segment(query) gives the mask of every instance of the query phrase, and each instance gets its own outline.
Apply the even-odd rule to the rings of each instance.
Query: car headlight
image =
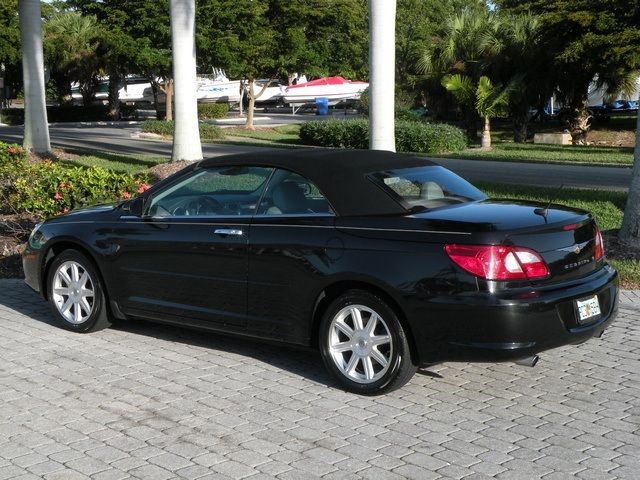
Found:
[[[46,241],[44,234],[40,230],[42,223],[36,224],[29,237],[28,242],[29,246],[34,249],[38,249],[42,247],[42,246]]]

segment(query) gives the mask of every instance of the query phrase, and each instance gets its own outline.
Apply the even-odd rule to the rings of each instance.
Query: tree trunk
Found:
[[[173,108],[174,86],[174,82],[172,78],[165,79],[164,87],[160,87],[165,95],[165,120],[169,121],[173,120]]]
[[[570,106],[570,110],[568,118],[568,128],[571,135],[573,145],[586,145],[588,131],[590,127],[591,117],[588,112],[587,107],[587,100],[586,96],[580,94],[576,94],[577,96],[573,98]]]
[[[47,117],[45,93],[43,51],[41,25],[41,9],[39,0],[19,0],[19,16],[22,52],[25,110],[24,136],[23,145],[27,150],[31,150],[37,153],[47,153],[51,151]]]
[[[522,143],[526,142],[528,134],[528,128],[530,120],[528,113],[528,108],[523,109],[521,108],[516,108],[511,111],[513,121],[513,125],[514,143]]]
[[[175,122],[173,144],[172,161],[191,160],[199,160],[203,158],[199,130],[196,90],[197,90],[196,71],[195,30],[195,0],[170,0],[170,7],[172,42],[173,74],[175,93]],[[170,103],[169,95],[167,95],[167,107]]]
[[[246,111],[246,118],[245,129],[251,130],[255,130],[254,121],[255,97],[255,93],[254,82],[251,77],[248,81],[248,105]]]
[[[370,79],[369,94],[370,104],[369,109],[370,129],[369,149],[374,149],[395,151],[395,56],[395,32],[396,0],[369,0],[369,59]]]
[[[249,77],[248,82],[248,88],[246,89],[248,96],[248,105],[246,110],[247,114],[247,120],[246,118],[245,128],[251,130],[255,130],[254,121],[254,117],[255,105],[256,99],[260,97],[266,90],[266,89],[272,82],[273,78],[270,78],[262,87],[259,93],[255,94],[255,79]],[[242,103],[242,96],[241,101]]]
[[[631,177],[631,182],[622,225],[619,236],[622,241],[640,247],[640,111],[639,109],[636,130],[636,140],[634,152],[634,164]]]
[[[111,120],[120,120],[120,102],[119,95],[120,81],[122,77],[118,72],[111,72],[109,76],[109,90],[108,94],[109,110],[108,115]]]
[[[481,143],[481,148],[484,150],[491,150],[491,138],[490,123],[490,119],[487,115],[484,118],[484,127],[482,132]]]

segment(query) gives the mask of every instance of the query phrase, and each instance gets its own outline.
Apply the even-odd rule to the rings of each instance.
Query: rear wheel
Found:
[[[384,301],[368,292],[360,290],[351,290],[335,300],[326,311],[320,324],[320,349],[325,365],[346,390],[367,395],[384,393],[402,387],[415,373],[416,367],[411,361],[408,341],[403,328],[395,313]]]
[[[88,332],[100,330],[110,325],[107,313],[104,291],[97,271],[90,260],[83,254],[75,250],[66,250],[54,258],[49,270],[47,283],[49,301],[54,315],[66,329],[78,332]]]

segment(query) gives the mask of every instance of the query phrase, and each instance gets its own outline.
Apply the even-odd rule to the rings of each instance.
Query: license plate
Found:
[[[601,311],[597,295],[595,295],[588,299],[580,301],[576,301],[576,304],[578,312],[578,319],[579,323],[583,323],[587,320],[591,318],[595,317],[601,314]]]

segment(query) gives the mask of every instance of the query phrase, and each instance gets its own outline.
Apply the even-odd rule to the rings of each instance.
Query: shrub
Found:
[[[200,120],[216,119],[220,118],[224,118],[227,114],[229,110],[228,104],[224,103],[198,103],[198,116]]]
[[[148,133],[153,133],[165,136],[172,136],[174,131],[174,121],[158,120],[147,120],[142,123],[141,130]],[[221,128],[215,125],[200,122],[199,125],[200,137],[204,140],[211,140],[225,138]]]
[[[313,145],[329,147],[360,149],[364,149],[368,148],[369,139],[368,130],[368,120],[328,120],[324,121],[313,121],[304,123],[300,129],[300,137],[303,143]]]
[[[3,210],[17,212],[28,212],[45,217],[63,213],[72,209],[99,203],[111,202],[124,198],[130,198],[148,188],[145,177],[137,177],[127,174],[118,173],[99,167],[67,167],[57,162],[49,161],[29,163],[23,150],[15,145],[7,145],[0,142],[0,190],[3,200]]]
[[[440,153],[463,150],[466,146],[466,138],[461,129],[450,125],[398,120],[395,125],[396,147],[399,152]],[[368,120],[328,120],[307,122],[300,127],[300,139],[307,144],[328,147],[367,149],[369,141],[369,125]]]
[[[465,133],[462,130],[449,124],[437,123],[430,123],[410,121],[397,121],[395,130],[396,142],[396,147],[399,152],[406,152],[427,153],[436,154],[463,150],[467,146]]]

